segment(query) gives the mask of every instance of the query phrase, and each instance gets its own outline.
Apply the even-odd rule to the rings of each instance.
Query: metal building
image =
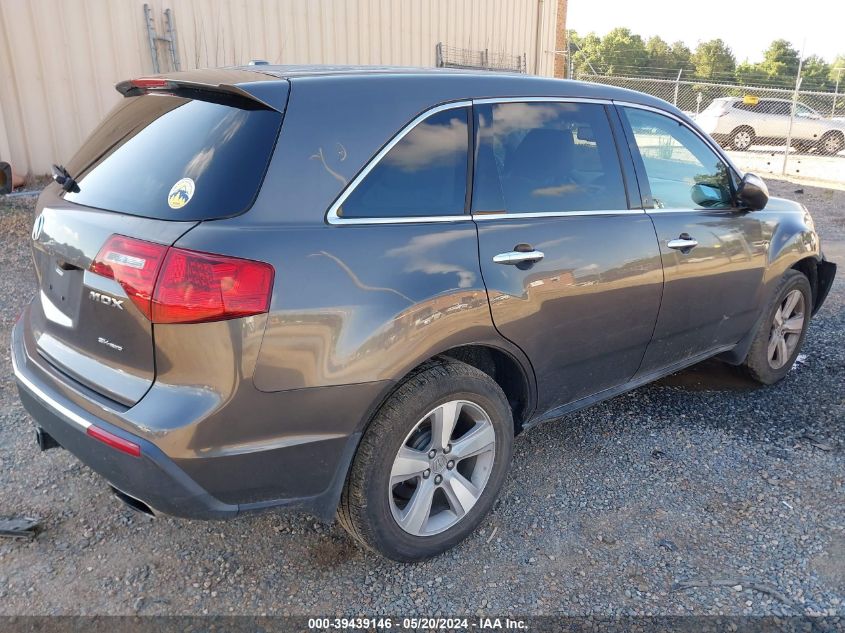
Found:
[[[488,67],[553,76],[565,26],[565,0],[145,0],[0,0],[0,160],[10,161],[18,172],[47,173],[52,163],[66,161],[119,97],[113,86],[117,81],[160,71],[241,64],[255,58],[275,63],[318,63]]]

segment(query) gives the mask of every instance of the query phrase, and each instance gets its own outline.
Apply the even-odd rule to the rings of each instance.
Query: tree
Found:
[[[764,54],[764,60],[758,66],[760,71],[762,71],[771,82],[776,82],[780,84],[789,85],[790,81],[794,83],[799,68],[799,52],[791,46],[790,41],[779,39],[772,42]]]
[[[647,41],[645,45],[648,58],[648,67],[656,71],[660,71],[664,71],[671,68],[671,49],[670,45],[658,36],[653,36]],[[659,72],[655,74],[664,74]]]
[[[730,48],[720,39],[715,39],[707,42],[699,43],[690,60],[695,68],[695,74],[697,78],[719,81],[732,80],[736,65],[734,56]]]
[[[673,78],[677,75],[677,70],[690,68],[690,50],[680,41],[670,45],[657,35],[647,41],[645,46],[648,57],[648,68],[651,76]]]
[[[671,54],[673,61],[673,67],[679,69],[692,69],[692,64],[691,60],[692,54],[691,50],[681,41],[676,41],[671,46]]]
[[[604,71],[600,52],[601,38],[594,33],[590,33],[582,37],[573,32],[570,35],[570,47],[573,51],[572,55],[573,67],[575,75],[600,73]]]
[[[745,60],[736,67],[735,73],[738,83],[745,85],[759,85],[768,83],[768,78],[765,72],[761,69],[759,64],[753,64]]]
[[[845,55],[839,54],[830,65],[829,76],[830,85],[835,85],[838,77],[840,80],[840,88],[845,78]],[[843,69],[840,71],[836,70],[838,69]]]
[[[832,90],[834,84],[830,82],[831,68],[821,57],[814,55],[804,60],[801,74],[802,78],[801,89],[804,90],[823,91]]]
[[[602,65],[606,73],[618,75],[635,74],[641,69],[647,66],[648,60],[648,54],[641,36],[634,34],[627,28],[618,27],[612,30],[600,41],[599,51]]]

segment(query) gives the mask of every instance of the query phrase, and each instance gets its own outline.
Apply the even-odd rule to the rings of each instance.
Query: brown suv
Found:
[[[214,519],[274,507],[300,508],[329,521],[335,514],[360,542],[392,558],[409,561],[436,555],[467,537],[490,509],[507,474],[515,434],[716,355],[770,384],[784,377],[799,351],[810,320],[830,289],[836,265],[825,261],[808,211],[799,204],[769,197],[760,178],[738,172],[718,147],[675,107],[647,95],[600,85],[501,74],[393,69],[257,67],[146,77],[117,85],[125,97],[40,197],[31,241],[39,289],[12,332],[12,360],[23,403],[35,419],[42,448],[62,445],[103,476],[124,501],[145,512]]]

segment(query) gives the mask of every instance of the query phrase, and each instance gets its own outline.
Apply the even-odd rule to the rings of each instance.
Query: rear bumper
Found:
[[[154,512],[189,518],[215,519],[236,515],[240,508],[236,505],[224,504],[212,496],[192,480],[159,450],[153,444],[97,420],[96,426],[141,446],[141,457],[135,457],[116,451],[87,435],[86,430],[76,419],[72,419],[52,402],[45,400],[42,394],[33,389],[18,377],[19,394],[25,408],[41,427],[61,445],[120,491],[147,504]]]
[[[372,391],[385,385],[364,384],[351,395],[352,386],[321,388],[262,395],[278,405],[274,413],[277,437],[261,445],[260,449],[213,451],[206,449],[191,452],[179,447],[182,439],[189,445],[197,443],[205,429],[221,422],[232,423],[231,417],[221,421],[214,416],[181,420],[180,426],[164,429],[137,423],[139,405],[122,413],[68,397],[67,385],[29,356],[24,340],[26,319],[22,317],[12,332],[11,356],[21,401],[38,426],[119,491],[148,505],[154,512],[192,519],[222,519],[246,512],[277,508],[289,508],[307,512],[327,521],[333,518],[344,482],[368,412],[355,406],[355,402],[376,401]],[[313,403],[321,400],[336,413],[337,431],[330,438],[293,436],[284,419],[291,415],[298,423],[311,422],[316,428],[326,417],[326,409]],[[123,453],[88,435],[90,425],[141,446],[139,458]],[[165,412],[160,404],[150,405],[160,419]],[[337,418],[337,411],[344,411],[344,403],[349,405],[345,416]],[[236,426],[229,438],[237,442]]]
[[[195,482],[157,447],[150,442],[93,416],[52,390],[35,372],[27,371],[27,363],[20,340],[19,326],[15,327],[12,339],[12,362],[21,402],[37,424],[47,431],[57,442],[122,492],[147,504],[156,512],[189,518],[222,518],[235,515],[239,512],[239,505],[224,503],[215,498]],[[137,444],[141,447],[141,457],[135,457],[113,449],[88,435],[86,430],[92,425]]]

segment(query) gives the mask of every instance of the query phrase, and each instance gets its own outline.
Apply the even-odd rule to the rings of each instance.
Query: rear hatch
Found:
[[[40,197],[32,236],[38,291],[30,312],[30,329],[38,354],[64,375],[105,397],[129,407],[143,397],[155,378],[153,289],[169,246],[199,222],[233,216],[247,210],[255,200],[274,148],[283,115],[237,86],[182,84],[170,79],[121,84],[118,88],[128,95],[93,133],[66,167],[72,181],[51,184]],[[287,83],[279,82],[277,91],[287,93]]]

